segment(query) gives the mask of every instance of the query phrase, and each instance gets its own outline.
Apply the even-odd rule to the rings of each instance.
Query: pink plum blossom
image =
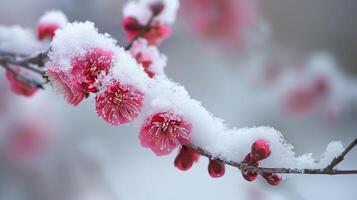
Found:
[[[141,128],[139,137],[142,146],[151,149],[157,156],[161,156],[169,154],[173,150],[178,146],[188,144],[190,143],[190,135],[192,127],[191,123],[187,121],[182,117],[178,115],[168,112],[160,112],[153,115],[145,121]]]
[[[90,49],[85,55],[81,56],[77,56],[72,59],[71,65],[69,69],[63,69],[56,64],[51,62],[46,65],[47,70],[47,74],[51,81],[58,90],[63,93],[67,101],[71,104],[75,106],[79,104],[83,99],[85,97],[89,96],[89,94],[97,92],[97,84],[100,74],[106,75],[111,67],[112,65],[112,52],[97,48]]]
[[[105,90],[98,93],[96,97],[96,112],[100,117],[108,122],[113,125],[118,125],[130,122],[136,118],[139,114],[141,110],[143,104],[144,94],[131,85],[123,85],[117,81],[113,81]]]

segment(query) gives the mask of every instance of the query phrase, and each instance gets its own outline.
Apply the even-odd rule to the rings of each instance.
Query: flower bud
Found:
[[[269,173],[264,173],[263,176],[266,181],[271,185],[274,185],[275,186],[280,184],[282,180],[283,179],[279,176],[275,174]]]
[[[217,178],[222,177],[225,173],[225,165],[218,160],[214,159],[210,159],[208,167],[208,171],[211,177],[213,178]]]
[[[270,146],[268,142],[266,140],[262,139],[257,139],[253,144],[251,148],[251,153],[252,157],[255,161],[259,161],[264,159],[268,157],[269,156],[271,152],[270,150]]]

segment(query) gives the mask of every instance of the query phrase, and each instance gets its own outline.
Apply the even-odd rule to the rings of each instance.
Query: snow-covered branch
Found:
[[[255,180],[258,175],[262,175],[271,185],[278,185],[282,179],[278,174],[357,174],[357,170],[338,170],[334,168],[356,144],[356,139],[345,150],[340,142],[331,142],[319,162],[309,154],[297,156],[293,150],[293,146],[287,142],[279,131],[269,127],[239,128],[228,128],[222,119],[215,117],[203,107],[199,101],[192,99],[184,87],[168,78],[164,72],[166,57],[158,52],[157,46],[171,33],[171,25],[175,18],[178,7],[178,1],[172,0],[142,0],[137,2],[131,2],[125,7],[123,23],[129,45],[124,48],[118,45],[116,40],[106,34],[100,34],[92,22],[82,22],[64,23],[64,17],[58,13],[39,21],[45,23],[42,28],[38,28],[39,39],[49,36],[52,40],[47,48],[50,52],[39,53],[29,57],[24,56],[22,52],[0,52],[0,64],[15,76],[12,80],[16,88],[40,87],[48,81],[58,92],[63,95],[69,104],[76,106],[91,95],[95,95],[95,108],[99,118],[114,126],[130,123],[136,124],[139,128],[139,138],[142,146],[150,149],[158,156],[163,156],[169,154],[180,146],[180,151],[175,160],[175,166],[184,171],[189,169],[201,154],[209,159],[209,174],[216,178],[223,176],[225,171],[225,164],[236,167],[241,170],[243,177],[249,181]],[[23,69],[40,75],[44,79],[42,83],[37,83],[29,76],[25,76],[19,69]],[[45,24],[52,20],[59,23]],[[24,94],[34,94],[28,92]]]

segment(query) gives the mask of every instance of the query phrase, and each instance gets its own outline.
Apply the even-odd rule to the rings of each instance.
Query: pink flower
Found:
[[[147,40],[149,45],[158,45],[171,34],[171,28],[168,26],[158,21],[154,21],[151,25],[148,30],[142,37]],[[134,17],[125,17],[122,22],[123,24],[124,30],[126,34],[128,42],[130,42],[136,38],[139,33],[143,30],[144,26],[139,23]]]
[[[68,72],[63,71],[59,69],[53,68],[52,67],[47,69],[47,75],[56,89],[64,95],[68,103],[74,106],[78,105],[88,94],[83,90],[83,86],[78,82],[80,81],[75,80],[73,76]]]
[[[190,136],[192,125],[182,117],[178,115],[168,112],[162,112],[154,114],[149,118],[145,121],[141,128],[139,137],[142,146],[150,149],[158,156],[167,155],[178,146],[188,144],[190,143]]]
[[[71,64],[71,68],[67,70],[62,69],[58,64],[52,63],[46,64],[47,74],[51,81],[56,87],[58,90],[64,94],[67,101],[71,104],[75,106],[79,104],[84,98],[89,96],[89,94],[97,92],[97,84],[99,76],[107,74],[112,65],[112,52],[97,48],[93,48],[87,52],[84,56],[77,56],[73,58]]]
[[[10,83],[11,90],[15,93],[19,95],[24,95],[22,96],[30,97],[34,95],[38,90],[38,88],[28,85],[27,83],[17,77],[12,71],[8,70],[6,70],[6,76],[8,80]],[[13,69],[18,73],[22,73],[22,68],[15,66]]]
[[[112,58],[113,54],[112,52],[97,48],[93,48],[87,52],[84,56],[79,56],[75,57],[72,61],[72,74],[80,80],[84,90],[86,90],[88,93],[91,92],[93,93],[97,91],[95,84],[100,74],[106,75],[111,67],[112,65]]]
[[[113,125],[118,125],[122,124],[127,123],[135,119],[139,114],[141,110],[143,103],[144,94],[130,85],[123,85],[116,81],[113,81],[107,88],[104,92],[99,92],[96,97],[96,110],[98,115],[102,118],[108,122]]]
[[[47,38],[52,39],[54,37],[55,33],[55,32],[60,26],[58,24],[54,23],[41,23],[37,25],[37,35],[39,40],[42,40]]]
[[[149,6],[151,11],[152,11],[153,15],[157,16],[164,10],[165,6],[163,3],[164,2],[155,2],[153,3]]]

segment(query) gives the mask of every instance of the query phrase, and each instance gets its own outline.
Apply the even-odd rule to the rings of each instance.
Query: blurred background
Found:
[[[204,106],[216,116],[223,118],[232,127],[267,125],[272,126],[281,131],[289,142],[293,144],[298,154],[311,152],[318,160],[330,141],[341,140],[345,146],[357,136],[357,56],[357,21],[356,2],[352,0],[337,1],[329,0],[256,0],[181,0],[182,6],[172,36],[159,48],[168,58],[167,74],[175,81],[184,85],[192,97],[202,102]],[[59,199],[78,200],[130,200],[145,199],[149,200],[172,199],[227,199],[268,200],[293,199],[331,200],[335,199],[354,200],[356,195],[357,175],[333,176],[313,176],[305,175],[289,177],[276,187],[268,186],[262,178],[252,183],[245,182],[237,169],[227,167],[226,175],[219,179],[211,179],[207,172],[207,161],[204,157],[189,172],[181,172],[174,167],[173,163],[176,153],[159,159],[150,151],[141,147],[138,141],[138,128],[132,125],[113,127],[98,119],[91,98],[75,108],[68,105],[62,96],[56,94],[49,88],[29,99],[12,94],[1,70],[0,85],[0,150],[0,199],[13,200],[55,200]],[[121,24],[121,10],[126,1],[118,0],[0,0],[0,25],[18,24],[33,29],[40,17],[46,10],[61,9],[71,21],[94,21],[100,32],[109,32],[122,46],[126,44]],[[357,169],[357,152],[355,148],[346,158],[339,168]]]

